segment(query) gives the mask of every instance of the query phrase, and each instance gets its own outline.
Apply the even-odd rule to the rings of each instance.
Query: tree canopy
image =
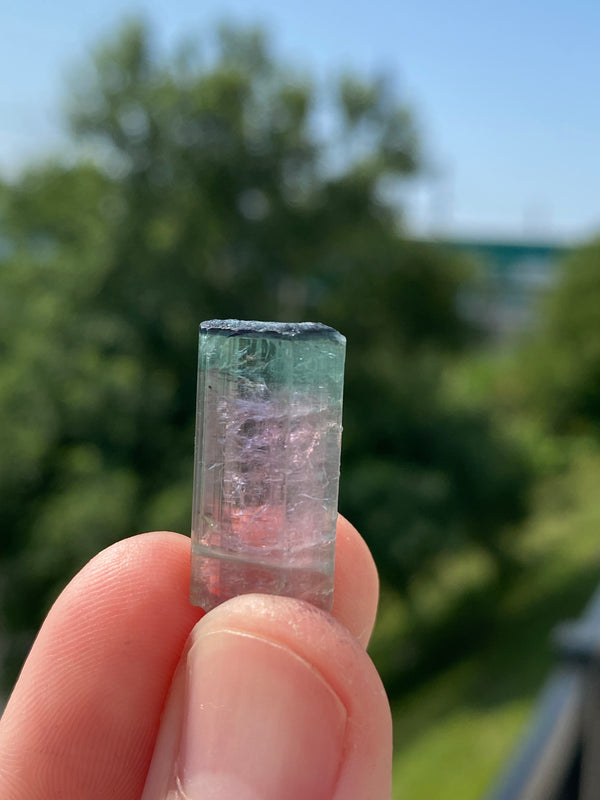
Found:
[[[340,329],[349,339],[341,507],[362,528],[389,583],[406,592],[410,579],[442,550],[472,541],[495,553],[500,530],[523,515],[528,476],[520,455],[500,436],[488,415],[449,408],[440,392],[441,361],[467,345],[474,333],[458,312],[457,298],[468,275],[457,256],[407,238],[391,187],[418,171],[421,158],[412,116],[387,83],[345,76],[323,98],[308,78],[281,67],[260,33],[223,28],[201,49],[183,48],[168,56],[155,47],[148,27],[125,25],[77,74],[70,104],[73,150],[70,158],[34,165],[0,192],[0,509],[3,612],[16,663],[44,610],[66,578],[103,545],[143,529],[189,528],[198,323],[211,318],[318,320]]]
[[[534,402],[554,431],[563,434],[591,434],[596,437],[600,430],[600,240],[595,239],[574,250],[561,264],[555,285],[541,308],[541,322],[537,338],[525,353],[524,362],[528,371],[530,392],[534,395]]]

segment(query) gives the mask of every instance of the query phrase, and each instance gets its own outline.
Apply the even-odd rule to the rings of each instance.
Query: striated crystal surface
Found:
[[[207,610],[236,595],[253,592],[295,596],[328,610],[333,600],[333,577],[339,474],[345,338],[331,327],[315,323],[283,323],[212,320],[200,325],[192,544],[191,602]]]

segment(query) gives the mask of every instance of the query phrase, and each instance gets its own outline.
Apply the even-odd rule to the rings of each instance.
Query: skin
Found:
[[[376,672],[365,650],[375,619],[379,584],[372,558],[356,530],[340,516],[337,537],[335,599],[331,615],[294,599],[256,595],[235,598],[206,614],[188,604],[189,538],[173,533],[148,533],[122,541],[99,554],[66,587],[45,619],[0,723],[0,796],[6,800],[106,800],[273,800],[385,800],[390,797],[391,725],[388,703]]]

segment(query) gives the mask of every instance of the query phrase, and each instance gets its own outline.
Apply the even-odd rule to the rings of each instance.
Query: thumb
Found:
[[[210,612],[195,626],[172,683],[142,800],[325,800],[387,800],[390,795],[391,755],[391,724],[388,704],[378,675],[364,650],[344,627],[327,614],[303,602],[287,598],[250,595],[235,598]]]

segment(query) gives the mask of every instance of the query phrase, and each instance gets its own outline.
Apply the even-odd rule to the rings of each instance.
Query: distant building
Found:
[[[477,288],[467,293],[461,300],[465,313],[497,338],[504,338],[510,334],[522,332],[532,325],[535,319],[535,312],[541,298],[555,282],[558,265],[571,248],[549,243],[540,243],[457,239],[444,241],[443,245],[463,253],[474,262],[479,277]]]

